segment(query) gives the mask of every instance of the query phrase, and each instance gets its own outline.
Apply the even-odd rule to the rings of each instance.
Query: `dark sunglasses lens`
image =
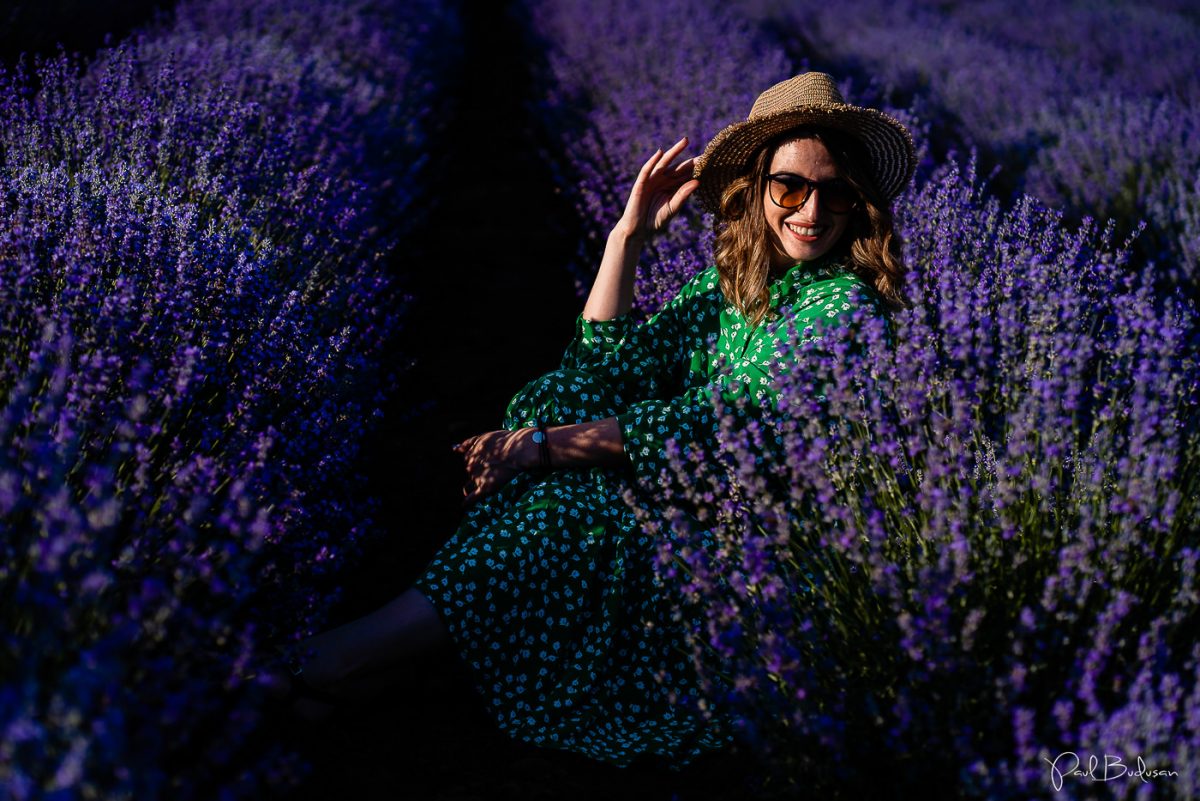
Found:
[[[842,182],[836,182],[821,188],[822,200],[830,211],[836,213],[843,213],[851,211],[858,199],[852,187]]]
[[[770,182],[770,199],[774,200],[776,205],[787,207],[792,206],[797,206],[804,203],[804,196],[808,191],[808,187],[801,185],[797,186],[792,183],[787,183],[773,178]]]
[[[770,189],[772,198],[777,205],[784,207],[798,207],[806,201],[809,190],[807,184],[791,184],[774,178],[770,183]]]
[[[820,185],[818,190],[821,197],[820,203],[830,211],[836,213],[846,213],[854,208],[858,199],[857,192],[848,184],[840,180],[834,182]],[[777,205],[787,208],[799,208],[806,202],[813,187],[807,182],[793,183],[778,179],[770,179],[770,195]]]

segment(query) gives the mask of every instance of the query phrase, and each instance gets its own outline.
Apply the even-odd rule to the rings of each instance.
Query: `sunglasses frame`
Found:
[[[793,173],[784,172],[768,174],[766,178],[768,186],[768,196],[777,207],[794,211],[803,207],[815,190],[820,190],[832,184],[841,184],[854,195],[854,199],[850,206],[844,211],[836,211],[831,208],[827,207],[830,213],[838,215],[849,214],[856,210],[861,204],[861,197],[853,187],[842,178],[836,178],[823,181],[815,181]],[[806,190],[802,199],[797,205],[785,205],[776,200],[771,189],[772,181],[784,184],[804,182]],[[793,181],[786,181],[781,177],[786,176]]]

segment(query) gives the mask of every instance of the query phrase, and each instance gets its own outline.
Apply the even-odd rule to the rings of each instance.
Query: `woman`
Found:
[[[774,364],[787,358],[783,329],[766,321],[795,319],[813,338],[863,304],[879,311],[902,304],[901,271],[888,205],[912,178],[916,161],[911,136],[901,123],[877,111],[846,105],[827,74],[805,73],[775,86],[760,95],[747,119],[719,131],[700,157],[673,164],[688,139],[650,157],[634,182],[624,214],[609,236],[598,275],[559,370],[533,380],[510,401],[503,429],[485,433],[454,446],[465,457],[467,511],[460,527],[412,588],[370,615],[307,640],[307,657],[295,663],[290,696],[309,706],[350,694],[352,686],[433,648],[450,645],[463,658],[499,725],[516,738],[624,765],[642,755],[657,755],[676,768],[730,741],[728,719],[693,711],[699,683],[686,649],[686,633],[698,623],[676,618],[670,590],[654,577],[655,539],[638,525],[622,497],[629,490],[651,511],[666,439],[715,445],[718,415],[709,392],[718,388],[729,410],[748,415],[773,394]],[[699,273],[651,319],[638,327],[629,318],[637,259],[645,240],[663,228],[697,189],[703,204],[717,216],[716,265]]]

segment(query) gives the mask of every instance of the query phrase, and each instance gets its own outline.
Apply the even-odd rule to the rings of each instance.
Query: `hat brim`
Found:
[[[724,189],[747,170],[750,160],[762,145],[776,136],[796,127],[813,126],[834,129],[856,137],[864,146],[870,160],[870,171],[881,194],[891,203],[904,189],[915,174],[917,159],[912,136],[904,125],[892,117],[876,110],[845,104],[824,104],[795,107],[775,114],[731,124],[716,134],[696,161],[693,176],[701,181],[698,192],[702,206],[710,212],[717,212]]]

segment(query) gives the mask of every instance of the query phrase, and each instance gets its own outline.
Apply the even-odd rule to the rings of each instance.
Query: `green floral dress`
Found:
[[[499,727],[511,736],[539,746],[573,751],[624,767],[637,759],[659,759],[674,770],[732,741],[732,721],[701,698],[685,635],[700,622],[675,618],[671,590],[655,575],[656,542],[639,527],[623,496],[630,489],[647,510],[655,504],[652,490],[665,466],[664,442],[715,444],[718,418],[709,391],[718,388],[732,412],[738,394],[747,393],[759,402],[772,398],[772,362],[783,355],[784,328],[777,322],[750,330],[746,319],[723,299],[715,266],[700,272],[652,318],[637,326],[628,315],[597,323],[579,317],[560,369],[531,381],[512,398],[502,426],[510,430],[536,425],[538,418],[552,426],[617,417],[632,470],[595,467],[523,473],[470,508],[454,536],[444,545],[415,586],[436,606]],[[875,292],[834,260],[797,265],[770,286],[772,308],[794,318],[806,337],[818,337],[821,320],[835,324],[860,305],[883,309]]]

